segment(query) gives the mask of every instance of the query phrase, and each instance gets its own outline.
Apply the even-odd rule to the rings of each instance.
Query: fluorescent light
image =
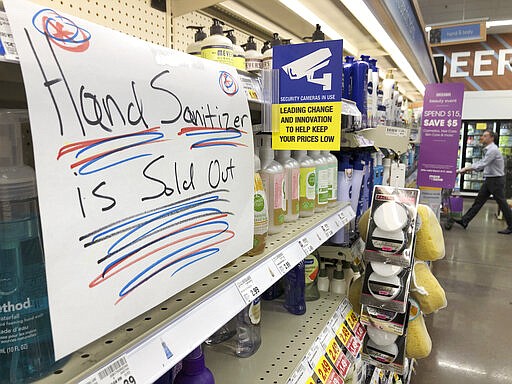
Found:
[[[501,26],[505,26],[512,25],[512,19],[509,19],[505,20],[500,20],[488,21],[486,22],[486,26],[487,28]]]
[[[358,51],[355,46],[342,37],[336,30],[319,17],[312,11],[300,2],[297,0],[279,0],[280,2],[306,21],[312,25],[320,24],[323,32],[333,40],[343,39],[343,48],[348,52],[353,55],[357,55]]]
[[[364,2],[363,0],[340,0],[349,11],[353,14],[355,18],[359,20],[368,31],[389,54],[401,70],[422,95],[424,95],[425,87],[423,83],[403,54]]]

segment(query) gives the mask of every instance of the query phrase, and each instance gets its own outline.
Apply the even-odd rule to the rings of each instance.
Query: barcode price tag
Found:
[[[327,237],[330,238],[334,233],[330,226],[328,222],[326,222],[322,224],[321,227]]]
[[[80,384],[136,384],[138,383],[133,374],[131,372],[126,358],[124,355],[119,358],[107,366],[103,368],[88,378],[78,383]]]
[[[336,333],[339,338],[343,344],[344,345],[348,348],[348,345],[352,335],[347,326],[346,326],[344,322]]]
[[[236,281],[235,284],[246,305],[250,304],[253,301],[262,293],[255,283],[250,275],[248,275]]]
[[[273,261],[276,267],[281,274],[281,275],[285,275],[292,267],[292,266],[291,262],[287,259],[283,252],[280,252],[272,258]]]
[[[355,312],[351,309],[350,310],[348,314],[345,319],[347,322],[347,323],[352,331],[354,330],[359,320],[358,317]]]
[[[305,236],[298,241],[299,245],[302,249],[306,256],[307,256],[313,252],[315,248],[313,246],[307,236]]]
[[[339,211],[337,215],[338,218],[341,222],[343,226],[348,225],[346,224],[350,221],[349,218],[342,212],[344,211]]]

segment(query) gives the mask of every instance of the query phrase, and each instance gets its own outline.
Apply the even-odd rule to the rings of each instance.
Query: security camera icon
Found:
[[[287,64],[282,67],[285,73],[293,80],[297,80],[306,77],[307,81],[313,83],[322,85],[324,91],[331,91],[332,73],[324,73],[322,77],[315,77],[315,72],[328,65],[332,54],[329,48],[322,48]]]

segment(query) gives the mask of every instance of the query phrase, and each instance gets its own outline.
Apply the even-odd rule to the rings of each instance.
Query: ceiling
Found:
[[[425,25],[454,22],[465,20],[488,18],[488,21],[512,19],[512,0],[416,0],[419,5]],[[487,29],[487,34],[512,32],[512,26],[501,26]]]

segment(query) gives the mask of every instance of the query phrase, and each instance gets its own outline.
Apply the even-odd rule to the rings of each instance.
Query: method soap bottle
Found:
[[[269,229],[268,233],[272,235],[281,232],[284,227],[286,204],[284,193],[286,188],[285,181],[285,175],[283,166],[274,160],[274,152],[271,147],[271,135],[264,135],[262,138],[262,146],[260,147],[261,171],[261,175],[269,206]]]
[[[307,151],[293,151],[293,157],[300,163],[299,192],[300,200],[299,211],[299,217],[309,217],[313,215],[315,211],[316,193],[316,170],[315,161],[307,155]]]
[[[233,66],[233,46],[231,40],[223,35],[222,21],[213,18],[213,23],[210,29],[210,36],[204,39],[201,48],[201,57],[207,59]]]
[[[299,218],[299,186],[300,166],[299,162],[291,157],[291,151],[287,150],[276,151],[276,160],[284,167],[285,173],[285,183],[286,187],[285,192],[286,205],[285,222],[293,222]]]
[[[54,362],[54,353],[49,312],[44,258],[41,237],[37,198],[35,173],[33,169],[23,164],[21,121],[28,121],[28,115],[20,111],[0,112],[0,310],[0,384],[26,383],[47,374]]]
[[[308,155],[315,161],[316,171],[316,198],[315,211],[322,212],[326,210],[328,202],[328,164],[326,159],[321,155],[319,150],[309,150]]]

